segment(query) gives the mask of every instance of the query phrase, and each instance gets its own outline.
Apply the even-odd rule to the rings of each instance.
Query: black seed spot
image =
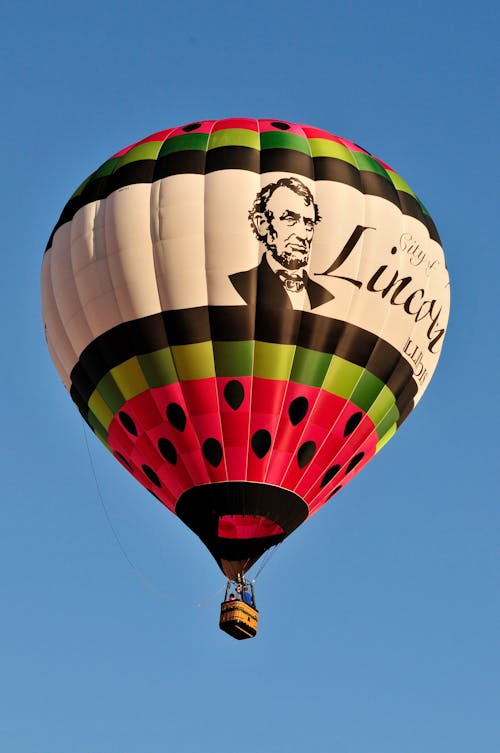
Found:
[[[331,494],[331,496],[330,498],[334,496],[336,494],[342,489],[342,485],[340,485],[336,487]]]
[[[196,130],[201,127],[201,123],[197,122],[184,126],[182,129],[183,131],[188,133]]]
[[[321,482],[320,487],[323,487],[333,479],[340,469],[340,465],[336,464],[329,468],[325,474]]]
[[[253,451],[258,458],[261,459],[267,454],[271,446],[271,434],[266,429],[262,429],[256,431],[253,435],[251,441],[251,446]]]
[[[280,130],[288,130],[290,129],[290,125],[286,123],[282,122],[271,122],[271,126],[272,126]]]
[[[125,429],[132,435],[137,436],[138,434],[136,426],[132,418],[124,411],[120,411],[118,415],[121,422]]]
[[[295,426],[303,420],[307,413],[309,405],[307,398],[302,396],[294,399],[290,404],[288,412],[291,423]]]
[[[214,438],[208,438],[203,444],[202,450],[203,454],[206,459],[213,467],[217,467],[221,461],[223,456],[223,452],[222,447],[218,440]]]
[[[186,424],[186,415],[184,411],[180,405],[173,402],[167,406],[166,414],[167,418],[171,424],[176,429],[181,432],[184,431]]]
[[[177,453],[175,448],[171,441],[165,438],[160,438],[158,442],[158,448],[162,456],[172,465],[176,465],[177,459]]]
[[[226,401],[231,408],[236,411],[241,405],[243,401],[244,397],[244,388],[242,384],[237,380],[230,380],[226,385],[224,389],[224,396]]]
[[[142,469],[150,481],[156,485],[156,486],[161,487],[161,483],[157,475],[153,469],[147,465],[142,465]]]
[[[359,411],[350,416],[345,426],[344,433],[344,437],[346,437],[352,433],[357,427],[361,421],[363,417],[362,411]]]
[[[307,441],[300,447],[297,454],[297,458],[298,464],[300,468],[304,468],[312,459],[316,450],[316,446],[315,442],[311,441]]]
[[[391,254],[394,255],[396,254],[398,250],[395,246],[391,248]]]
[[[125,465],[131,470],[132,470],[132,466],[131,465],[128,461],[123,455],[123,454],[118,451],[116,451],[115,454],[116,457]]]
[[[351,459],[348,465],[346,470],[346,474],[347,474],[351,471],[357,466],[364,456],[365,452],[360,452]]]

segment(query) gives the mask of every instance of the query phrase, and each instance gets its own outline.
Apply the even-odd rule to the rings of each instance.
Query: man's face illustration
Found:
[[[261,214],[260,225],[261,233],[266,233],[265,244],[274,259],[283,267],[289,270],[297,270],[307,265],[314,232],[315,220],[315,211],[312,203],[307,204],[305,198],[286,187],[279,187],[268,200],[265,219]]]

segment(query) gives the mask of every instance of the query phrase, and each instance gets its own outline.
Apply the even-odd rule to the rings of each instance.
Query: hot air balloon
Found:
[[[437,230],[427,210],[396,171],[355,143],[313,127],[281,121],[245,119],[199,121],[156,133],[116,153],[86,179],[69,199],[49,239],[42,265],[42,312],[48,349],[62,380],[87,424],[126,470],[203,540],[228,580],[244,584],[246,571],[271,547],[280,543],[340,491],[392,437],[422,396],[436,367],[446,329],[449,309],[449,280]],[[257,610],[246,615],[221,617],[221,626],[237,638],[255,634]]]

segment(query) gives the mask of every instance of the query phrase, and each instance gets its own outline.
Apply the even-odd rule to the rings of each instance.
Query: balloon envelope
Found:
[[[438,234],[427,210],[395,170],[354,143],[319,129],[280,121],[233,119],[198,122],[154,134],[112,156],[79,187],[64,209],[48,243],[42,267],[42,307],[47,343],[58,372],[87,423],[123,466],[203,540],[228,578],[244,572],[271,546],[284,539],[352,479],[396,431],[422,396],[437,364],[448,319],[449,281]]]

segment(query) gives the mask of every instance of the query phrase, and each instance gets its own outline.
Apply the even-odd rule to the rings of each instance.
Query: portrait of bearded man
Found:
[[[265,248],[261,262],[257,267],[230,275],[229,279],[242,298],[248,303],[256,302],[258,289],[258,299],[267,308],[281,308],[311,310],[333,299],[333,294],[321,285],[311,280],[306,271],[309,261],[315,227],[321,220],[318,208],[308,187],[298,179],[290,177],[268,184],[258,193],[248,216],[253,232]]]

